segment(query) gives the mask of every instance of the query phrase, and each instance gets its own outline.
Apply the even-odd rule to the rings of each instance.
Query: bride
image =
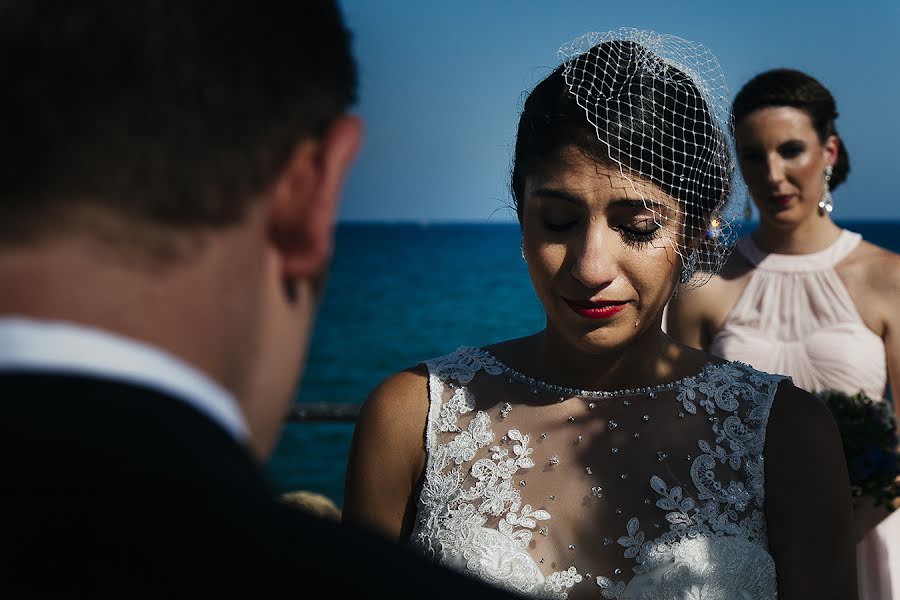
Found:
[[[344,520],[367,525],[416,548],[445,565],[529,596],[560,598],[849,599],[857,596],[848,476],[836,427],[825,407],[788,380],[684,346],[661,331],[662,311],[678,284],[699,285],[722,265],[732,239],[728,225],[739,195],[728,139],[726,93],[715,59],[700,45],[648,32],[623,30],[583,36],[562,49],[563,63],[530,92],[519,120],[511,185],[522,232],[522,253],[547,319],[543,331],[481,348],[465,347],[390,376],[372,391],[357,421],[346,477]]]

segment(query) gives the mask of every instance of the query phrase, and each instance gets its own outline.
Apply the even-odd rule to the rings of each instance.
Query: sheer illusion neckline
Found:
[[[530,386],[535,390],[539,389],[559,395],[598,398],[612,398],[625,396],[648,395],[652,398],[659,393],[679,388],[692,381],[704,377],[728,364],[727,362],[720,363],[708,362],[697,373],[683,377],[673,381],[652,386],[612,390],[592,390],[562,386],[544,381],[530,376],[511,367],[483,348],[468,347],[467,349],[476,354],[485,362],[489,362],[509,377]]]

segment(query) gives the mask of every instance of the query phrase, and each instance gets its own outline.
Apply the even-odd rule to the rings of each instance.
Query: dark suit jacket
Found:
[[[329,597],[381,596],[471,599],[512,597],[436,566],[402,546],[349,526],[329,523],[276,502],[259,466],[241,445],[204,415],[182,402],[150,389],[87,377],[0,373],[0,585],[3,598],[58,597],[115,598],[228,597],[315,597],[314,589]]]

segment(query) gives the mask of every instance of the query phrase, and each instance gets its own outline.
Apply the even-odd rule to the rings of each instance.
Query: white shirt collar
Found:
[[[248,437],[247,425],[234,397],[220,385],[187,363],[156,347],[103,330],[71,323],[2,316],[0,320],[0,371],[20,371],[66,373],[122,381],[158,390],[197,409],[242,442]]]

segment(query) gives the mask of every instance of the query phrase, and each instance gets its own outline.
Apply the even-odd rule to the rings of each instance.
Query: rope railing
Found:
[[[288,422],[325,422],[329,421],[338,422],[351,422],[355,421],[359,413],[360,407],[360,403],[309,403],[301,402],[295,404],[288,416]]]

